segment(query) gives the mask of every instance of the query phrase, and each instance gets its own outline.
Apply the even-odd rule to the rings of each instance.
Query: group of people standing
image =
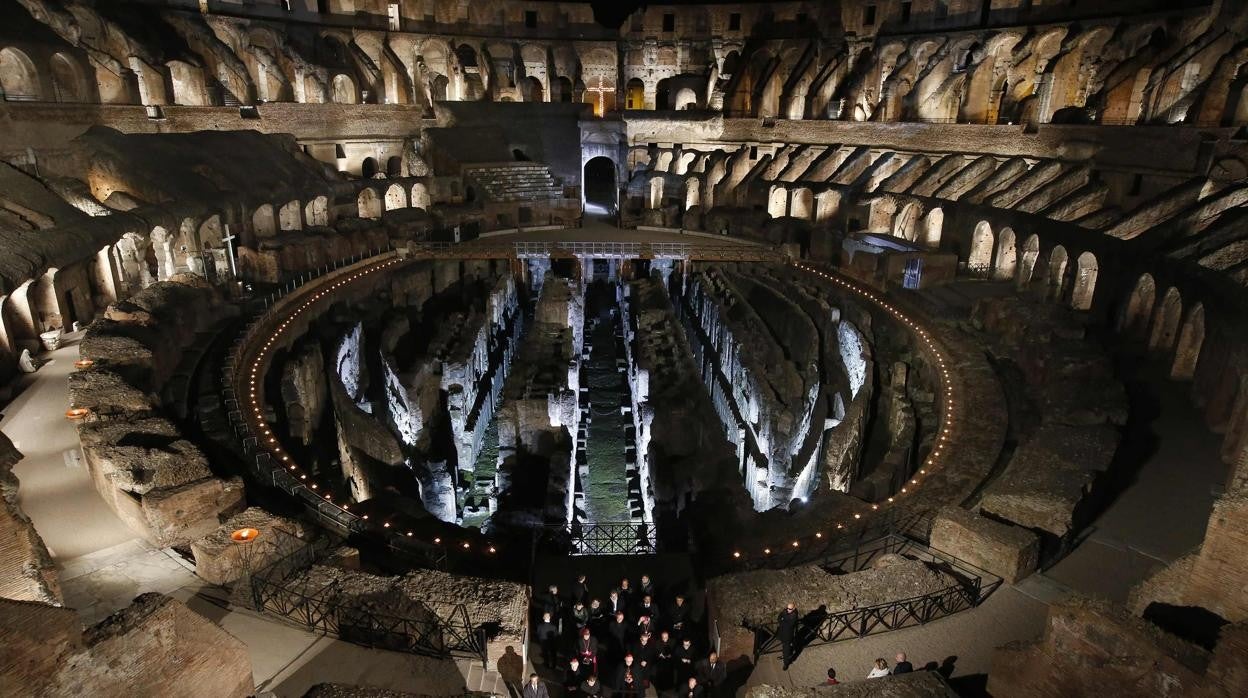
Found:
[[[543,665],[560,673],[566,696],[641,698],[650,687],[685,698],[717,698],[727,680],[727,668],[714,651],[704,655],[695,640],[691,605],[683,593],[673,593],[670,598],[662,595],[648,575],[643,574],[635,586],[625,577],[603,599],[591,597],[587,577],[582,573],[566,594],[554,584],[534,599],[535,624],[533,636],[540,648]],[[535,673],[523,689],[524,698],[545,698],[547,690]]]

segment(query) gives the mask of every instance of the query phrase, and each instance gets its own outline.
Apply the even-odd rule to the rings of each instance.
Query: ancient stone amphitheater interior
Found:
[[[1243,0],[856,0],[728,3],[500,0],[0,0],[0,694],[7,696],[679,696],[683,698],[1248,696],[1248,4]]]

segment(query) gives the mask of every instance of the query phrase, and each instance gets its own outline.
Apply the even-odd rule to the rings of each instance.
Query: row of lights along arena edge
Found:
[[[404,260],[395,258],[352,273],[313,293],[290,312],[286,318],[275,325],[272,331],[251,362],[247,382],[248,403],[252,412],[247,416],[262,436],[260,441],[264,448],[292,474],[297,474],[301,483],[307,481],[308,477],[283,449],[275,435],[264,420],[261,405],[263,378],[261,373],[278,341],[296,318],[332,292],[367,275],[389,268]],[[350,516],[355,516],[349,509],[349,504],[335,504],[331,492],[318,493],[326,504]],[[496,553],[498,549],[492,544],[486,544],[484,551],[490,554]],[[316,493],[320,488],[319,483],[314,482],[304,485]],[[391,521],[383,521],[381,529],[386,530],[391,529]],[[462,543],[463,550],[471,550],[471,544],[466,541]],[[441,545],[443,540],[436,536],[431,543]],[[404,537],[410,538],[414,536],[414,531],[405,531]],[[369,516],[365,514],[357,517],[368,522]]]
[[[797,262],[796,267],[832,283],[867,300],[886,311],[897,321],[909,328],[935,358],[940,375],[942,415],[938,438],[921,468],[911,476],[909,483],[883,503],[884,508],[912,491],[929,472],[943,462],[953,431],[955,408],[954,391],[949,369],[951,362],[930,332],[879,293],[863,289],[839,277]],[[262,436],[261,442],[268,451],[292,473],[298,473],[302,482],[309,478],[281,447],[275,435],[263,419],[257,382],[264,382],[260,372],[278,341],[296,318],[332,292],[367,275],[389,268],[403,260],[392,259],[353,273],[314,293],[291,311],[288,317],[277,324],[252,361],[248,378],[248,396],[251,413],[249,417]],[[332,492],[321,495],[326,503],[350,515],[349,504],[337,505],[332,500]],[[750,559],[739,550],[731,554],[735,560]],[[790,548],[801,548],[801,539],[789,542]],[[771,555],[774,548],[766,547],[761,550],[763,556]],[[496,553],[494,545],[486,545],[486,553]],[[313,492],[319,489],[318,482],[307,485]],[[823,539],[823,532],[815,532],[810,538]],[[438,546],[444,541],[436,536],[431,542]],[[881,503],[873,503],[870,510],[879,511]],[[390,521],[383,521],[382,529],[391,529]],[[861,520],[863,514],[853,513],[854,520]],[[834,527],[842,530],[845,524],[839,521]],[[464,541],[462,548],[471,549],[470,543]],[[366,514],[358,518],[367,521],[370,517]],[[415,534],[408,530],[404,536],[411,537]]]
[[[913,491],[922,480],[943,461],[952,438],[955,412],[954,388],[949,369],[951,364],[944,350],[929,331],[879,293],[862,288],[840,277],[801,263],[793,263],[796,267],[857,295],[887,312],[897,321],[909,328],[935,358],[939,374],[942,412],[937,440],[918,472],[912,474],[908,483],[883,503],[883,507],[896,503],[897,499]],[[779,550],[784,550],[785,546],[764,547],[761,552],[764,558]],[[747,554],[739,550],[732,553],[733,560],[748,561]],[[788,548],[797,549],[802,545],[800,537],[788,543]],[[817,540],[824,538],[822,532],[817,531],[810,537]],[[870,505],[871,511],[879,511],[881,503],[874,503]],[[835,529],[844,529],[845,523],[836,521]],[[862,519],[861,513],[853,513],[854,521]]]

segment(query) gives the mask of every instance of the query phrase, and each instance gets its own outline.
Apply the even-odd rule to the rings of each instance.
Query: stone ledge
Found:
[[[994,521],[959,507],[951,506],[941,510],[936,514],[930,534],[930,546],[934,548],[998,576],[1007,583],[1014,583],[1028,576],[1037,568],[1039,555],[1039,540],[1035,534],[1023,528]]]

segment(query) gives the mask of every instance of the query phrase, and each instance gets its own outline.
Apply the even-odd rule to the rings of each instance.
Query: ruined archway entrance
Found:
[[[616,184],[616,171],[615,162],[604,156],[598,156],[587,161],[584,167],[583,182],[585,205],[585,212],[591,214],[614,214],[618,204],[618,188]]]

